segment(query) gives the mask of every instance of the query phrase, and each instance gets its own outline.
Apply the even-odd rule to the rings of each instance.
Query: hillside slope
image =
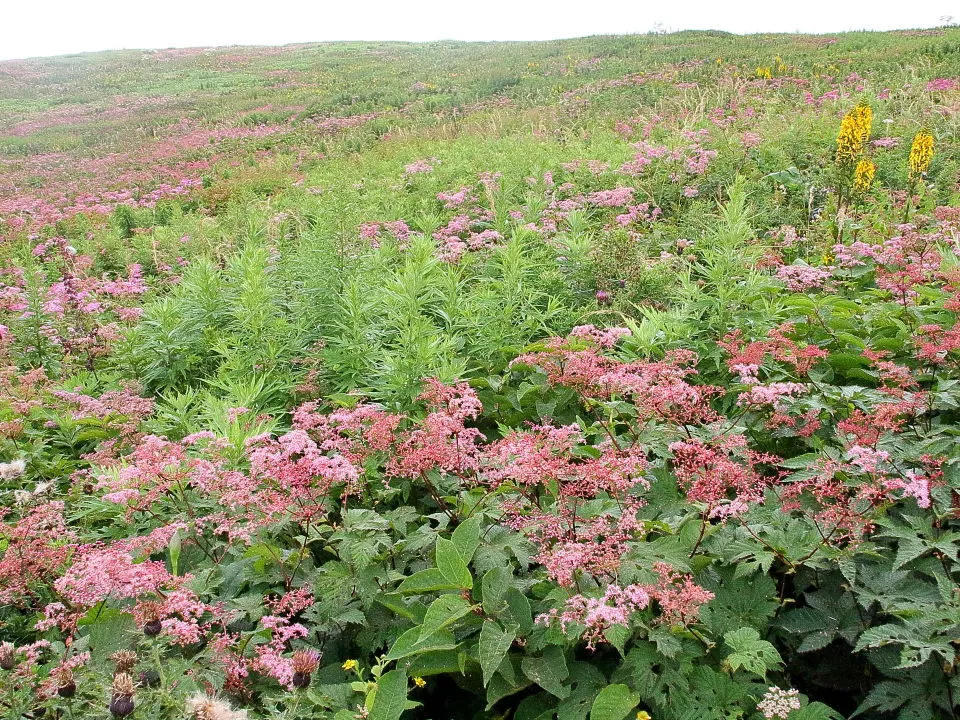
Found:
[[[522,43],[323,43],[282,47],[125,51],[0,63],[0,704],[10,718],[334,718],[692,719],[954,718],[960,710],[960,449],[960,325],[960,27],[933,30],[809,36],[685,33]]]

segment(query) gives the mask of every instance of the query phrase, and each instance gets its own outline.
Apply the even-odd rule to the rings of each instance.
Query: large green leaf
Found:
[[[458,595],[454,594],[445,594],[437,598],[428,608],[421,626],[420,640],[424,640],[438,631],[451,625],[461,618],[471,613],[472,607],[468,602]]]
[[[500,666],[516,636],[516,625],[509,629],[504,629],[495,621],[487,620],[481,629],[479,643],[479,656],[483,677],[484,686],[488,685],[495,672]]]
[[[640,701],[639,695],[629,689],[625,684],[613,684],[602,689],[594,701],[590,714],[590,720],[622,720]]]
[[[399,720],[405,708],[407,697],[407,674],[401,670],[393,670],[384,674],[377,683],[377,690],[369,712],[368,720]]]
[[[437,567],[445,579],[459,588],[470,589],[473,585],[472,577],[465,561],[454,543],[450,540],[438,537],[436,544],[436,557]]]
[[[521,663],[521,668],[526,676],[556,697],[563,699],[569,695],[571,687],[563,685],[563,681],[568,677],[568,670],[562,649],[557,646],[548,646],[541,657],[525,657]]]

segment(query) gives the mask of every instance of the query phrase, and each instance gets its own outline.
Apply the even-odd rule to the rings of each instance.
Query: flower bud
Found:
[[[109,705],[109,712],[115,717],[120,718],[124,718],[132,714],[135,708],[134,702],[132,696],[128,695],[114,695]]]

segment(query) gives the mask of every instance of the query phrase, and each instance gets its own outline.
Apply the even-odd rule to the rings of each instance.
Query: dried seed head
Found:
[[[115,675],[112,685],[113,694],[117,695],[125,695],[130,696],[134,694],[135,688],[135,684],[132,676],[124,671]]]
[[[22,459],[18,459],[7,463],[0,463],[0,479],[7,480],[13,480],[23,475],[26,469],[26,461]]]
[[[0,646],[0,669],[7,670],[12,670],[16,664],[15,655],[16,648],[12,642],[3,642]]]
[[[247,710],[237,711],[233,710],[228,703],[205,694],[199,693],[187,699],[186,706],[188,711],[195,720],[247,720]]]
[[[111,658],[116,664],[115,674],[128,673],[133,669],[137,661],[137,656],[135,652],[128,650],[120,650],[112,655]]]

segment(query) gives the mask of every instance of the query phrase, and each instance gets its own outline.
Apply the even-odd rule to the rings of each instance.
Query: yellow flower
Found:
[[[853,162],[863,151],[870,136],[872,121],[872,110],[868,104],[860,103],[843,118],[837,139],[836,162],[840,164],[848,164]]]
[[[414,683],[419,689],[425,687],[427,683],[422,677],[417,676],[412,679]]]
[[[867,159],[861,159],[856,166],[854,177],[854,185],[856,189],[861,192],[865,192],[869,190],[872,184],[875,175],[876,167],[874,163]]]
[[[932,134],[926,130],[922,130],[916,134],[913,141],[909,158],[910,179],[914,179],[926,173],[929,168],[934,152],[934,138]]]
[[[834,258],[835,257],[831,255],[827,253],[827,254],[822,255],[821,259],[822,263],[822,264],[827,265],[833,262]]]
[[[644,711],[639,711],[636,715],[636,720],[652,720],[652,716],[648,712]]]
[[[347,659],[342,665],[342,669],[349,671],[354,669],[358,667],[358,662],[353,659]]]
[[[764,79],[768,80],[772,78],[771,71],[770,67],[756,67],[756,75],[758,79]]]

